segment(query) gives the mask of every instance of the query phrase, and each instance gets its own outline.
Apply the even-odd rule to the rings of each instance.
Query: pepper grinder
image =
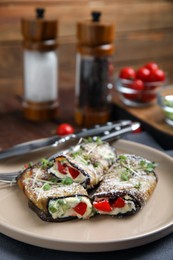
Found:
[[[115,48],[114,43],[115,29],[114,25],[107,22],[102,22],[100,18],[102,13],[95,11],[91,13],[92,19],[88,21],[81,21],[77,23],[77,41],[76,68],[76,78],[75,95],[76,99],[75,114],[75,119],[76,123],[80,126],[84,126],[88,127],[95,124],[102,124],[106,122],[110,119],[111,99],[111,90],[113,86],[112,71],[113,66],[112,63],[112,56]]]
[[[44,19],[45,10],[42,8],[36,8],[36,17],[23,19],[21,21],[21,29],[23,37],[23,63],[24,97],[23,104],[24,116],[28,119],[36,121],[43,120],[47,120],[55,118],[58,116],[58,66],[57,41],[57,27],[58,21],[54,19]]]

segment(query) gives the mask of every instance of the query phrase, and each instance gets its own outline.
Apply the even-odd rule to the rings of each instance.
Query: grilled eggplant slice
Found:
[[[139,156],[127,154],[119,155],[116,162],[109,171],[107,175],[104,176],[102,181],[100,185],[92,197],[93,199],[93,206],[98,214],[102,214],[113,215],[113,216],[117,215],[122,216],[127,215],[131,215],[135,213],[144,206],[151,196],[156,186],[157,182],[157,178],[156,174],[154,170],[156,165],[148,160]]]
[[[77,146],[73,150],[69,152],[64,155],[57,156],[54,160],[54,165],[49,169],[49,173],[53,174],[60,179],[64,178],[64,176],[68,176],[72,178],[75,182],[80,183],[86,188],[92,188],[100,182],[104,174],[106,174],[108,170],[112,165],[115,161],[117,157],[116,155],[115,148],[111,147],[107,142],[103,142],[99,139],[96,141],[88,141]]]
[[[88,219],[93,215],[92,206],[87,192],[81,184],[75,183],[71,183],[71,179],[67,178],[65,184],[57,182],[57,178],[53,177],[53,179],[51,174],[48,174],[47,169],[42,169],[39,164],[29,168],[28,168],[17,178],[17,182],[19,186],[24,192],[28,199],[30,208],[33,209],[42,220],[50,222],[60,222],[68,220],[75,218],[84,219]]]

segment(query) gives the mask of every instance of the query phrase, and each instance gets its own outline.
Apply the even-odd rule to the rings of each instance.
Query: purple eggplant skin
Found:
[[[48,213],[46,213],[41,210],[29,200],[28,203],[29,208],[35,212],[40,219],[46,222],[55,222],[53,223],[62,222],[68,221],[74,219],[78,218],[76,217],[69,217],[63,218],[53,219],[51,215]]]

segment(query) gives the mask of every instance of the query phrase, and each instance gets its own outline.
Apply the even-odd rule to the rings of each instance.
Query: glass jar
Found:
[[[82,22],[78,23],[77,27],[78,43],[77,47],[76,64],[76,99],[75,116],[75,120],[78,125],[87,127],[96,124],[102,124],[108,121],[110,117],[111,93],[112,85],[113,87],[112,70],[113,66],[111,61],[114,50],[114,26],[109,24],[100,22],[100,17],[101,13],[97,12],[92,12],[92,21],[86,22]]]
[[[27,119],[36,120],[45,120],[49,119],[56,118],[58,114],[58,65],[57,42],[56,38],[57,36],[57,20],[49,19],[44,19],[44,9],[38,8],[36,11],[37,17],[33,19],[22,19],[22,33],[24,38],[23,43],[24,50],[23,51],[23,69],[24,91],[23,104],[24,114]]]

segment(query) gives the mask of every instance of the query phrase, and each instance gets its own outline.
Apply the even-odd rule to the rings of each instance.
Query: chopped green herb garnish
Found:
[[[32,167],[33,165],[32,161],[31,163],[30,161],[28,164],[28,167]]]
[[[103,144],[103,142],[100,137],[94,137],[94,141],[98,144]]]
[[[155,168],[157,165],[155,162],[151,163],[153,162],[148,162],[144,160],[141,160],[140,163],[141,168],[145,171],[148,172],[153,172]]]
[[[53,164],[53,161],[50,161],[44,158],[41,160],[41,165],[42,169],[46,169],[45,168],[53,166],[54,162]]]
[[[57,201],[59,205],[64,205],[65,203],[63,199],[58,199]]]
[[[57,207],[54,205],[49,205],[49,210],[52,214],[53,213],[57,212]]]
[[[130,172],[127,170],[126,170],[122,172],[120,176],[121,180],[124,181],[128,181],[131,176]]]
[[[96,142],[98,144],[102,144],[103,142],[100,137],[96,137],[98,136],[94,137],[90,137],[86,138],[83,139],[84,143],[89,143]]]
[[[97,161],[93,163],[93,165],[95,168],[99,166],[99,162]]]
[[[70,208],[70,207],[66,201],[62,199],[58,199],[57,202],[62,208],[64,212],[65,211]]]
[[[93,142],[93,138],[91,137],[87,137],[89,138],[85,138],[83,139],[84,143],[89,143]]]
[[[140,189],[141,185],[141,183],[139,182],[133,186],[135,187],[133,188]]]
[[[71,154],[72,157],[75,158],[81,154],[80,149],[79,151],[73,152]]]
[[[85,160],[87,161],[90,160],[90,156],[87,154],[83,154],[84,161]]]
[[[127,159],[128,158],[124,155],[119,155],[118,159],[122,162],[125,162]]]
[[[46,190],[44,191],[50,190],[51,187],[49,183],[45,183],[42,188],[44,189],[42,190]]]
[[[67,177],[62,179],[61,183],[63,184],[68,185],[72,184],[73,182],[72,178],[71,178],[67,176]]]
[[[120,165],[124,167],[128,171],[132,174],[132,173],[135,174],[139,171],[137,170],[142,170],[146,172],[147,173],[153,172],[155,168],[158,165],[154,162],[150,162],[146,160],[142,160],[137,164],[135,164],[131,163],[125,155],[119,155],[118,160],[119,158]]]
[[[55,176],[53,179],[52,177],[49,181],[53,183],[57,183],[58,181],[58,180]]]

